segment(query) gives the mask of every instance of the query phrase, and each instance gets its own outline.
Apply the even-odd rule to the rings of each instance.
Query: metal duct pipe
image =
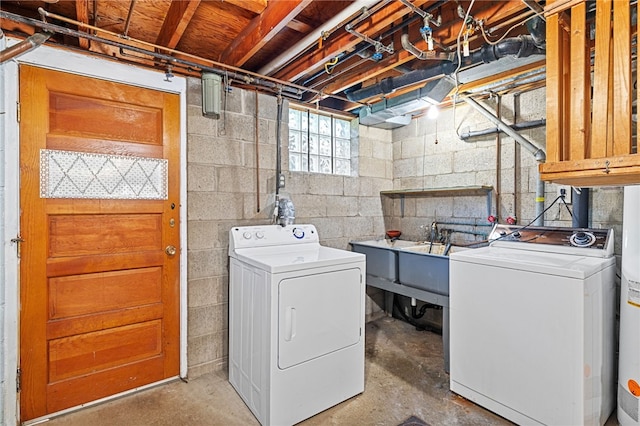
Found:
[[[422,69],[397,77],[389,77],[382,80],[377,84],[345,94],[350,101],[356,102],[373,97],[391,93],[398,89],[408,86],[436,77],[443,75],[451,75],[456,69],[458,64],[455,58],[451,61],[444,61],[438,66]],[[544,50],[536,46],[532,36],[528,35],[523,35],[518,37],[506,39],[495,45],[485,45],[481,48],[475,51],[468,57],[462,59],[462,64],[466,66],[471,65],[478,64],[482,62],[489,63],[497,60],[503,57],[512,55],[519,58],[526,57],[536,54],[545,54]]]
[[[0,52],[0,64],[5,62],[15,57],[25,53],[43,44],[47,40],[51,37],[51,33],[46,32],[44,33],[37,33],[18,43],[1,51]]]
[[[464,97],[463,100],[492,122],[502,131],[514,139],[520,145],[532,153],[538,163],[544,163],[546,160],[546,155],[543,149],[537,147],[530,142],[497,117],[474,99],[470,97]],[[544,226],[544,207],[545,185],[544,181],[538,178],[535,201],[536,205],[535,214],[536,220],[533,225],[540,226]]]
[[[546,124],[546,119],[542,119],[538,120],[535,120],[524,122],[514,124],[509,126],[515,131],[530,129],[545,126]],[[464,141],[471,138],[493,134],[502,132],[502,130],[498,128],[490,128],[492,129],[487,129],[475,131],[470,131],[466,133],[459,135],[459,138]]]

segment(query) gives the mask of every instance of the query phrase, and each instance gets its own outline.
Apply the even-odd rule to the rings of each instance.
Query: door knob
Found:
[[[168,245],[165,249],[166,254],[170,256],[174,256],[175,255],[177,251],[176,247],[172,245]]]

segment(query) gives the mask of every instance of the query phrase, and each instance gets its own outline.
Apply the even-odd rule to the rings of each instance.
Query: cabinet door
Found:
[[[362,337],[362,296],[361,271],[357,268],[284,279],[278,283],[278,368],[285,369],[358,343]]]

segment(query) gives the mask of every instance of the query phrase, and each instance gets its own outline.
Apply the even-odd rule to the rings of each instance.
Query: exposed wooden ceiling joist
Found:
[[[185,0],[181,1],[172,1],[162,25],[160,32],[156,41],[156,44],[167,47],[172,49],[176,47],[199,5],[202,0]]]
[[[312,2],[312,0],[291,0],[289,1],[271,1],[265,10],[250,22],[245,28],[221,54],[219,60],[223,60],[227,63],[234,66],[241,66],[278,33],[294,18]]]
[[[82,23],[89,24],[89,0],[77,0],[76,3],[76,19]],[[78,40],[78,42],[80,47],[84,49],[89,49],[89,40],[82,38]],[[81,27],[77,30],[86,31],[86,29]]]

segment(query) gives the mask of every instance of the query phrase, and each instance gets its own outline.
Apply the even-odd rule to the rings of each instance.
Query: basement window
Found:
[[[289,171],[295,171],[342,175],[352,175],[351,155],[352,151],[351,124],[350,120],[305,109],[289,108]]]

